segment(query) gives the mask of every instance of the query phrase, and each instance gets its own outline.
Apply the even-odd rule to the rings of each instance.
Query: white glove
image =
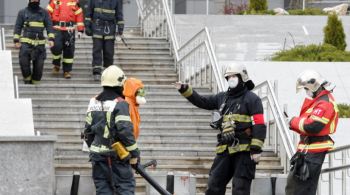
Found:
[[[256,163],[258,163],[260,161],[261,153],[257,154],[251,154],[251,160],[252,160]]]
[[[83,33],[82,32],[78,32],[77,35],[78,39],[81,39],[83,35]]]

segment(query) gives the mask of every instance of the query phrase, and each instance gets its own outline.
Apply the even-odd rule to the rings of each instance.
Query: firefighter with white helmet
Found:
[[[297,77],[296,88],[297,92],[298,92],[304,89],[308,97],[304,101],[303,105],[301,109],[300,115],[292,118],[289,123],[290,127],[289,128],[300,135],[300,140],[298,145],[296,154],[291,158],[291,170],[288,176],[286,190],[286,195],[302,195],[306,194],[311,195],[316,195],[317,186],[323,162],[327,151],[332,149],[334,145],[334,142],[329,135],[335,133],[338,121],[338,109],[333,96],[331,93],[335,87],[317,72],[313,70],[305,70]]]
[[[131,195],[135,194],[135,181],[131,166],[136,166],[139,161],[139,157],[140,153],[133,133],[133,126],[131,122],[128,103],[123,99],[123,87],[126,77],[124,73],[119,67],[112,65],[105,69],[101,78],[101,84],[103,91],[95,97],[91,99],[87,111],[85,128],[83,136],[90,149],[90,159],[92,163],[92,175],[95,185],[97,195],[112,195],[116,194]],[[112,150],[112,145],[118,141],[121,143],[131,155],[130,158],[122,159]]]
[[[264,122],[263,109],[261,99],[251,91],[255,85],[249,77],[245,66],[238,64],[229,64],[223,74],[226,79],[229,87],[227,91],[219,93],[215,95],[203,96],[199,95],[190,85],[179,82],[175,83],[175,86],[184,97],[197,107],[209,110],[219,110],[219,119],[211,123],[212,127],[220,130],[217,136],[218,142],[216,150],[217,154],[209,174],[208,186],[206,191],[206,195],[224,195],[226,190],[226,186],[232,178],[232,194],[250,194],[250,187],[255,175],[256,165],[259,161],[261,155],[262,149],[266,135],[266,127]]]

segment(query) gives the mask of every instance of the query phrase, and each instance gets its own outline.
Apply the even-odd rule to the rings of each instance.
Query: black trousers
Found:
[[[224,154],[217,155],[211,168],[209,175],[208,185],[205,195],[225,195],[226,187],[229,181],[233,178],[232,183],[232,195],[249,195],[250,193],[251,182],[255,177],[256,165],[254,161],[250,158],[250,152],[240,152],[230,155],[226,152],[222,153]]]
[[[27,43],[22,43],[21,46],[19,54],[19,61],[22,74],[24,80],[27,81],[31,81],[34,83],[40,81],[42,77],[43,69],[44,62],[46,58],[46,52],[45,45],[39,45],[35,46]],[[31,69],[31,60],[33,63],[33,72]]]
[[[116,158],[112,158],[111,167],[109,167],[108,161],[106,156],[95,154],[90,154],[90,157],[92,165],[92,176],[96,189],[96,195],[134,195],[135,191],[135,187],[136,185],[133,172],[131,167],[129,163],[118,160]]]
[[[93,38],[93,58],[92,62],[93,70],[93,74],[101,74],[102,70],[102,60],[103,62],[103,67],[105,67],[105,68],[113,64],[114,52],[115,39],[94,38]]]
[[[60,66],[62,60],[63,72],[68,72],[72,71],[72,67],[74,58],[75,46],[75,31],[71,32],[65,31],[55,30],[55,40],[54,45],[51,49],[51,51],[53,55],[53,59],[52,63],[56,66]],[[62,52],[63,54],[63,58],[61,61]]]
[[[286,195],[316,195],[318,182],[321,171],[322,165],[324,161],[326,153],[322,152],[323,153],[307,153],[306,156],[306,160],[309,170],[310,174],[310,178],[305,181],[302,181],[297,178],[290,173],[288,176],[287,181],[287,185],[285,189]]]

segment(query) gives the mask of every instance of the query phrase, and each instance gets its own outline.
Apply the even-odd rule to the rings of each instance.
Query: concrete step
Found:
[[[162,113],[156,112],[141,112],[140,114],[142,118],[140,119],[145,120],[154,119],[165,120],[169,120],[174,118],[181,119],[206,119],[210,122],[210,113],[200,112],[202,113],[186,113],[188,112],[181,114],[182,113],[164,112],[160,112]],[[53,117],[62,118],[76,118],[80,120],[85,120],[86,115],[85,112],[73,113],[56,112],[58,110],[54,110],[49,113],[45,112],[45,113],[34,114],[34,120],[39,120],[47,118],[55,118]]]
[[[20,92],[25,91],[31,91],[36,94],[36,91],[63,91],[67,92],[82,91],[102,91],[100,84],[68,84],[70,83],[57,85],[58,84],[52,84],[40,83],[42,84],[34,85],[29,85],[19,84],[19,90]],[[176,89],[172,86],[174,85],[146,85],[145,88],[147,92],[157,92],[172,93],[176,92]],[[210,91],[205,87],[197,87],[193,89],[196,90],[199,94],[203,93],[209,93]]]
[[[154,42],[158,43],[159,42],[167,43],[168,42],[167,40],[163,38],[153,37],[141,37],[143,36],[135,37],[136,36],[128,37],[126,34],[125,36],[125,40],[129,45],[129,43],[140,42],[154,43]],[[76,38],[76,43],[85,43],[92,44],[93,42],[92,37],[85,36],[80,39]],[[13,41],[13,34],[5,33],[5,39],[10,42],[11,41]],[[122,41],[116,40],[117,43],[123,44]]]
[[[209,125],[208,119],[143,119],[142,122],[142,126],[151,126],[155,125],[164,126],[181,126],[185,125],[194,126],[198,126]],[[46,119],[42,119],[38,120],[34,119],[34,123],[35,127],[44,127],[52,125],[53,126],[59,128],[67,128],[71,127],[76,128],[83,128],[85,124],[85,120],[79,119],[73,118],[75,119],[59,118],[44,118]]]

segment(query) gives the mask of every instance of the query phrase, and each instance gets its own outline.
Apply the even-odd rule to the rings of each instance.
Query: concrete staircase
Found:
[[[125,32],[128,43],[133,49],[129,51],[123,44],[118,42],[116,46],[115,63],[121,67],[129,77],[137,77],[144,81],[146,87],[148,103],[141,108],[141,135],[139,141],[143,162],[152,159],[157,159],[158,163],[157,171],[171,171],[175,170],[186,171],[196,174],[197,182],[197,194],[204,194],[209,170],[215,153],[216,137],[217,132],[209,127],[210,112],[196,108],[179,95],[177,91],[170,84],[178,80],[174,67],[174,61],[169,49],[169,44],[165,39],[149,38],[140,37],[139,28],[127,28]],[[55,167],[57,178],[64,176],[71,176],[74,170],[90,178],[91,173],[91,165],[88,161],[88,154],[81,151],[82,145],[80,138],[80,133],[84,126],[85,114],[89,99],[98,93],[101,89],[98,82],[93,81],[91,74],[91,53],[92,43],[91,38],[87,37],[76,41],[76,54],[71,80],[64,79],[62,75],[56,76],[51,75],[51,52],[47,50],[48,58],[45,63],[44,74],[41,84],[37,85],[24,85],[20,79],[19,90],[20,97],[32,98],[35,129],[43,134],[53,134],[59,136],[56,145]],[[279,157],[270,149],[266,148],[261,162],[258,166],[258,173],[282,173],[282,168]],[[12,25],[7,31],[7,49],[12,49],[14,73],[22,79],[18,62],[18,51],[12,47]],[[136,174],[137,184],[137,195],[145,194],[145,181]],[[203,87],[195,89],[202,94],[210,94],[209,89]],[[231,184],[228,188],[229,194]]]

